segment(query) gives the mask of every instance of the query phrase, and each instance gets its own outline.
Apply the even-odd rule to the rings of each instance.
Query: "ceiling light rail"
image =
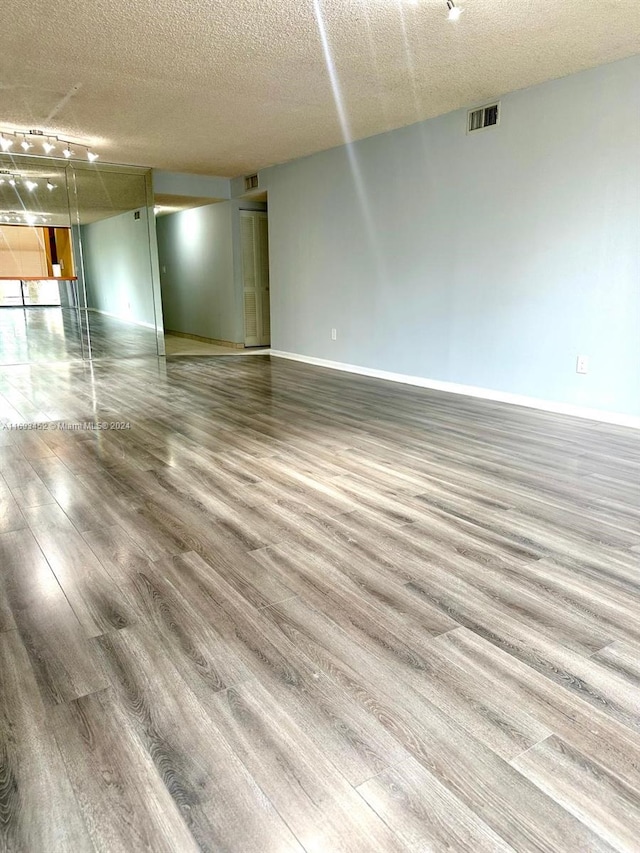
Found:
[[[99,156],[90,146],[80,143],[73,143],[57,135],[48,134],[41,130],[16,131],[0,130],[0,151],[9,152],[15,145],[21,147],[25,154],[40,145],[47,157],[59,149],[65,159],[78,158],[85,156],[91,162],[95,162]]]
[[[51,222],[51,217],[41,213],[39,213],[12,211],[14,212],[0,212],[0,224],[5,225],[16,224],[20,225],[24,224],[31,225],[35,225],[39,223],[45,224]]]

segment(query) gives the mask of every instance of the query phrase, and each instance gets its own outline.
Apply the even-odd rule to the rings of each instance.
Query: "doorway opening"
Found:
[[[254,355],[266,351],[270,343],[269,268],[267,209],[266,199],[210,199],[163,196],[161,206],[156,195],[156,224],[166,350],[168,356]]]

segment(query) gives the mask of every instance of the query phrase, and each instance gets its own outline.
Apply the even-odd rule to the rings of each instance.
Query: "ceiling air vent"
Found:
[[[499,123],[500,112],[499,109],[499,103],[494,103],[468,111],[467,128],[467,132],[469,133],[495,126]]]
[[[245,176],[245,190],[257,189],[259,185],[258,174],[252,174],[254,175]]]

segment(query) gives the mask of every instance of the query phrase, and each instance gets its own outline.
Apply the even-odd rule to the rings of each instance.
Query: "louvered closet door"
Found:
[[[240,211],[244,303],[245,346],[268,345],[270,342],[270,310],[268,240],[268,221],[266,213],[254,211]]]

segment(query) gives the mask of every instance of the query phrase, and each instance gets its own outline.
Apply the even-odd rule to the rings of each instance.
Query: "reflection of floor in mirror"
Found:
[[[0,309],[0,365],[27,363],[82,359],[82,349],[80,329],[76,310],[57,307],[5,307]]]
[[[196,356],[200,355],[204,356],[219,355],[244,355],[263,354],[269,349],[262,347],[255,347],[244,349],[240,349],[182,337],[177,335],[165,334],[165,346],[167,356]]]
[[[157,354],[156,332],[154,328],[143,326],[94,312],[89,310],[88,314],[91,338],[91,352],[93,358],[126,357]]]
[[[34,307],[21,307],[0,308],[0,365],[41,362],[77,360],[83,357],[82,337],[79,319],[75,309],[56,307]],[[90,311],[87,315],[89,324],[92,356],[96,358],[115,357],[125,357],[156,354],[155,330]]]

